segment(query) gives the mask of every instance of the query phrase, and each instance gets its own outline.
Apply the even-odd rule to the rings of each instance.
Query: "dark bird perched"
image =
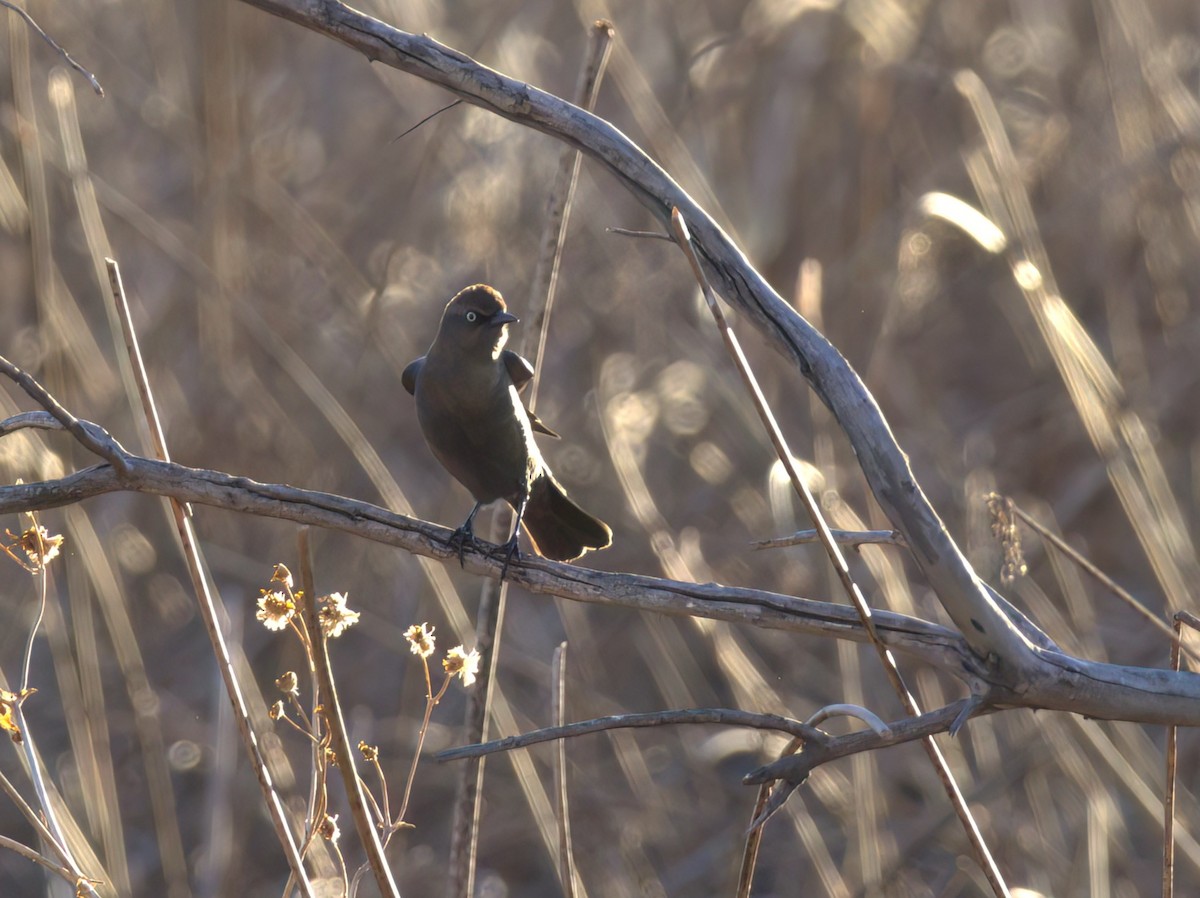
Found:
[[[519,355],[503,348],[508,338],[508,325],[520,320],[507,311],[501,294],[489,286],[480,284],[463,289],[446,305],[436,337],[426,355],[409,364],[402,374],[402,385],[415,397],[418,420],[429,448],[442,465],[471,492],[477,503],[454,535],[461,563],[465,543],[474,543],[473,520],[482,505],[504,498],[517,512],[511,539],[501,548],[506,553],[502,579],[512,558],[518,556],[518,539],[523,527],[541,556],[567,562],[592,549],[602,549],[611,545],[611,528],[576,505],[550,472],[533,437],[534,430],[558,437],[524,406],[518,394],[533,378],[533,367]]]

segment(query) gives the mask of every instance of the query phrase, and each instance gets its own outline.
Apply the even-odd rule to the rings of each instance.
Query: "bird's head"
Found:
[[[444,311],[438,333],[438,341],[447,340],[471,354],[486,353],[493,358],[497,358],[508,338],[507,324],[519,322],[518,318],[507,311],[505,301],[499,292],[488,285],[478,284],[463,289],[450,300]]]

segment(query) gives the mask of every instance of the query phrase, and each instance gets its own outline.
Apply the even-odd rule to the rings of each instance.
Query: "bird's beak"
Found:
[[[518,323],[520,319],[516,316],[506,311],[502,311],[495,314],[490,320],[491,324],[498,326],[506,324],[513,324]]]

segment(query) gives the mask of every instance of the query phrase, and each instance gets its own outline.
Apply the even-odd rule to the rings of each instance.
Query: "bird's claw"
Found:
[[[519,562],[521,558],[521,554],[518,547],[518,539],[515,534],[508,542],[493,549],[490,554],[493,556],[503,555],[503,563],[500,576],[500,583],[505,580],[510,564],[515,560]]]
[[[452,534],[449,540],[449,545],[451,549],[456,551],[460,563],[460,567],[464,567],[464,553],[468,544],[474,549],[479,549],[479,543],[473,532],[473,530],[467,523],[455,530]]]

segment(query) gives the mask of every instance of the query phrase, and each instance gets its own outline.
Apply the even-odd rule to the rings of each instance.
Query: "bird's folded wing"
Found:
[[[534,368],[528,361],[518,354],[509,350],[504,350],[500,355],[513,384],[517,387],[518,392],[522,392],[532,380],[534,375]]]
[[[500,355],[511,380],[519,393],[526,389],[533,378],[534,374],[533,366],[519,354],[505,349]],[[531,424],[534,430],[555,438],[561,438],[558,434],[546,425],[532,412],[526,409]]]
[[[421,357],[409,364],[402,373],[402,384],[410,395],[415,395],[416,383],[417,377],[425,361],[425,357]]]

